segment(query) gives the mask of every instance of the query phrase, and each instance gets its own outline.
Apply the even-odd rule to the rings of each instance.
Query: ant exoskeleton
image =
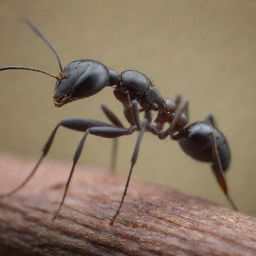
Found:
[[[84,132],[84,134],[78,145],[73,158],[73,164],[65,188],[62,200],[53,218],[56,218],[64,202],[71,180],[76,164],[80,157],[86,139],[89,134],[107,138],[117,138],[125,135],[129,135],[137,131],[139,132],[131,160],[131,165],[123,194],[119,206],[111,220],[111,224],[113,224],[121,209],[125,198],[134,166],[137,160],[143,135],[147,131],[157,136],[161,139],[168,137],[179,142],[179,144],[184,152],[199,161],[208,162],[212,163],[212,169],[216,179],[227,199],[234,209],[238,209],[237,208],[229,195],[224,173],[228,169],[230,162],[230,151],[228,143],[225,137],[217,128],[213,115],[208,115],[204,121],[196,122],[188,125],[188,101],[183,102],[180,96],[176,97],[175,101],[169,99],[164,99],[148,78],[143,74],[137,71],[131,70],[124,71],[120,74],[110,68],[99,62],[94,60],[78,60],[70,62],[65,68],[63,68],[59,57],[55,49],[35,26],[30,21],[26,20],[27,25],[49,46],[57,58],[60,69],[60,73],[55,76],[45,71],[33,68],[20,66],[9,66],[0,68],[0,71],[13,69],[16,70],[29,70],[43,73],[53,77],[57,80],[53,98],[56,106],[60,107],[69,102],[84,98],[89,97],[97,93],[105,87],[109,86],[113,88],[115,97],[123,104],[125,117],[130,125],[126,129],[117,116],[105,105],[101,106],[103,111],[112,124],[105,123],[100,121],[87,119],[65,119],[59,122],[53,130],[43,148],[41,157],[27,178],[17,187],[7,194],[2,196],[2,198],[13,194],[19,190],[32,178],[42,161],[49,151],[58,128],[61,126],[74,130]],[[144,118],[142,121],[139,114],[144,112]],[[152,116],[156,112],[156,117],[154,121]],[[167,123],[168,128],[164,128]]]

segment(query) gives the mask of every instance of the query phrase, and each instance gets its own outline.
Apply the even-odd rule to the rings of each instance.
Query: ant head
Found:
[[[35,68],[30,67],[18,66],[12,66],[0,67],[0,71],[9,70],[26,70],[43,73],[44,74],[53,77],[57,80],[54,96],[54,102],[56,106],[60,107],[69,102],[79,99],[85,98],[97,93],[106,86],[112,85],[119,81],[119,77],[117,73],[113,70],[109,69],[102,64],[96,61],[90,60],[79,60],[69,63],[64,69],[59,56],[57,52],[53,46],[37,27],[32,23],[29,20],[25,19],[26,24],[31,28],[40,39],[44,41],[54,54],[59,64],[60,72],[57,76],[51,74],[46,71]]]
[[[69,102],[84,98],[91,96],[95,94],[108,85],[110,77],[109,70],[102,64],[96,61],[92,60],[77,60],[68,64],[60,73],[56,84],[54,97],[54,102],[56,106],[60,107]]]
[[[59,56],[57,52],[53,46],[48,40],[34,24],[29,21],[30,20],[25,19],[26,24],[31,28],[40,39],[44,41],[54,54],[59,64],[60,72],[57,76],[51,74],[46,71],[39,69],[31,67],[17,66],[12,66],[0,67],[0,71],[9,70],[26,70],[43,73],[45,75],[53,77],[57,80],[54,96],[54,102],[56,106],[60,107],[67,103],[80,99],[94,95],[106,86],[112,86],[120,81],[120,76],[115,70],[109,69],[105,66],[99,62],[92,60],[78,60],[71,62],[64,68],[63,67]]]

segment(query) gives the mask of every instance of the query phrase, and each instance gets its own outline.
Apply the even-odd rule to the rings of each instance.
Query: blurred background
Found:
[[[27,17],[44,33],[60,53],[64,65],[73,60],[85,58],[98,60],[119,72],[129,69],[137,70],[147,75],[157,87],[164,97],[175,97],[178,93],[190,101],[190,122],[203,120],[208,113],[214,113],[219,127],[227,137],[232,150],[232,164],[227,176],[230,192],[241,211],[256,216],[256,198],[255,194],[256,180],[256,112],[256,71],[256,2],[252,0],[213,1],[167,0],[132,0],[128,1],[110,0],[58,0],[54,1],[46,0],[38,1],[0,0],[0,66],[11,65],[22,65],[40,68],[56,75],[59,71],[55,57],[42,41],[24,24],[21,17]],[[95,96],[66,105],[62,108],[55,108],[52,99],[55,82],[52,78],[36,73],[25,71],[6,71],[0,73],[0,151],[34,159],[39,157],[41,149],[53,128],[61,119],[72,117],[82,117],[107,121],[100,109],[100,104],[105,103],[123,119],[122,107],[114,97],[111,88],[106,88]],[[199,196],[208,200],[228,205],[211,172],[209,164],[194,161],[183,153],[176,142],[169,139],[162,141],[150,134],[145,135],[138,162],[134,171],[134,177],[166,185],[188,194]],[[99,167],[103,169],[109,169],[112,141],[90,136],[79,164],[85,166]],[[77,144],[83,134],[61,128],[47,160],[62,161],[70,163]],[[129,168],[131,156],[137,135],[120,138],[120,148],[118,156],[118,172],[126,174]]]

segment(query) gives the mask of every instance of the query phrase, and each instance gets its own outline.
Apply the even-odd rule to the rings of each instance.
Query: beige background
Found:
[[[226,134],[232,149],[232,165],[227,177],[232,196],[241,210],[250,214],[256,214],[256,199],[255,195],[256,177],[256,135],[256,115],[255,111],[256,81],[256,0],[198,1],[165,0],[151,1],[147,0],[125,1],[94,1],[70,0],[54,1],[0,0],[0,65],[25,65],[41,68],[57,74],[58,68],[55,58],[48,48],[24,24],[20,19],[25,16],[32,20],[58,49],[64,63],[81,58],[89,58],[98,60],[120,72],[127,69],[136,69],[149,76],[165,97],[174,97],[178,92],[190,101],[190,112],[191,122],[204,119],[207,113],[211,112],[215,114],[220,128]],[[55,80],[40,74],[22,71],[8,71],[0,73],[0,142],[0,150],[36,159],[49,133],[58,121],[67,117],[84,117],[102,120],[106,120],[99,107],[104,102],[122,117],[122,108],[113,96],[110,88],[104,90],[96,96],[67,105],[60,109],[53,107],[52,95]],[[141,153],[134,174],[138,178],[164,184],[181,191],[221,203],[226,204],[226,200],[219,189],[210,171],[210,166],[192,160],[182,152],[176,142],[168,140],[161,141],[147,133],[143,143]],[[79,165],[95,166],[108,169],[111,144],[111,140],[90,137]],[[70,162],[75,148],[82,134],[61,128],[48,158]],[[118,164],[120,172],[127,173],[136,135],[122,138]]]

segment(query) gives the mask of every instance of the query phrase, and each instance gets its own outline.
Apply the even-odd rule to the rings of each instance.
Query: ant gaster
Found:
[[[213,115],[208,115],[204,121],[196,122],[188,125],[188,101],[182,102],[181,96],[177,96],[174,102],[169,98],[165,99],[161,96],[157,89],[145,75],[137,71],[131,70],[124,71],[120,74],[110,68],[99,62],[94,60],[78,60],[70,62],[67,66],[63,68],[59,56],[54,48],[43,35],[30,21],[26,20],[27,25],[49,46],[57,58],[60,69],[60,73],[55,76],[45,71],[34,68],[18,66],[9,66],[0,68],[0,71],[13,69],[16,70],[27,70],[40,72],[53,77],[57,80],[53,98],[56,106],[60,107],[69,102],[89,97],[97,93],[106,87],[112,87],[115,97],[123,104],[125,117],[129,123],[129,127],[125,128],[121,121],[106,105],[100,106],[111,124],[95,120],[75,118],[65,119],[59,122],[53,130],[43,148],[41,157],[27,178],[17,187],[1,197],[5,197],[13,194],[19,190],[30,180],[37,170],[43,159],[48,153],[58,129],[61,126],[84,133],[78,145],[73,158],[73,164],[67,181],[62,199],[56,212],[53,218],[56,218],[60,211],[65,199],[77,161],[79,160],[85,142],[89,134],[102,137],[115,139],[121,136],[129,135],[137,131],[139,132],[132,156],[130,169],[123,194],[119,205],[110,223],[113,224],[121,209],[125,198],[134,166],[137,160],[143,135],[147,131],[157,136],[161,139],[168,137],[177,141],[184,152],[199,161],[211,163],[213,172],[218,183],[227,199],[234,209],[237,209],[229,195],[224,173],[228,169],[230,162],[230,151],[228,143],[225,137],[217,128]],[[139,113],[144,113],[144,118],[142,121]],[[156,117],[153,122],[153,113],[156,113]],[[112,162],[115,163],[115,155]],[[116,146],[114,152],[114,156],[116,153]],[[166,123],[168,127],[164,129]]]

